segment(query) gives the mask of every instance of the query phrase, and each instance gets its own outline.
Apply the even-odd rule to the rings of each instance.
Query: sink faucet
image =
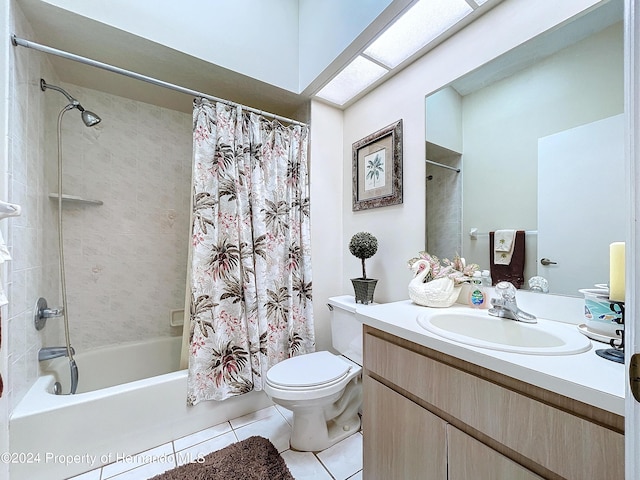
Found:
[[[488,313],[494,316],[511,319],[522,322],[529,323],[537,323],[537,318],[533,315],[522,310],[518,306],[516,302],[516,289],[510,282],[500,282],[494,287],[499,298],[492,298],[490,301],[493,308],[489,309]]]
[[[41,348],[38,352],[38,360],[41,361],[49,360],[55,358],[66,356],[68,355],[67,347],[47,347]],[[72,346],[71,351],[72,355],[76,354]]]

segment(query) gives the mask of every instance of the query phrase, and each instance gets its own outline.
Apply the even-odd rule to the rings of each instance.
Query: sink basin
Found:
[[[487,311],[477,313],[453,312],[430,314],[422,314],[417,317],[418,324],[426,330],[439,336],[461,343],[478,347],[509,352],[537,355],[567,355],[580,353],[591,349],[591,342],[587,337],[578,332],[574,326],[541,319],[535,324],[528,324],[512,320],[489,316]]]

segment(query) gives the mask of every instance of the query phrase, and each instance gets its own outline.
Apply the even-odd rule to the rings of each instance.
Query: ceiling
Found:
[[[225,99],[261,110],[302,121],[308,121],[309,97],[297,94],[218,66],[118,29],[37,0],[16,0],[36,34],[14,31],[17,37],[102,62],[213,96]],[[187,113],[192,113],[192,96],[56,56],[43,53],[36,53],[47,56],[61,81]]]
[[[14,32],[18,37],[138,73],[213,96],[304,122],[309,122],[309,107],[311,94],[298,94],[235,72],[159,44],[38,0],[16,0],[35,32]],[[565,28],[557,28],[528,43],[524,48],[513,50],[491,63],[492,69],[481,68],[451,84],[462,96],[517,71],[534,57],[540,59],[622,18],[623,0],[613,0]],[[60,80],[77,85],[187,113],[192,113],[192,96],[45,53],[35,53],[47,56]],[[426,52],[416,53],[416,58]],[[408,63],[416,59],[412,56]],[[465,25],[459,24],[457,30]]]

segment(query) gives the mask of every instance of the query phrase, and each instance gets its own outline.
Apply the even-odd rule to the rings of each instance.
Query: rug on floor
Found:
[[[186,464],[154,477],[150,480],[229,480],[233,479],[254,480],[295,480],[278,451],[268,439],[258,436],[253,436],[242,441],[230,445],[222,449],[206,455],[202,463],[195,462]]]

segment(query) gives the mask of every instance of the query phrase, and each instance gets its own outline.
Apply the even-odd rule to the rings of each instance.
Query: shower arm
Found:
[[[87,127],[91,127],[96,125],[101,122],[101,118],[93,112],[84,109],[77,99],[71,96],[70,94],[60,87],[48,84],[41,77],[40,82],[40,87],[43,92],[50,89],[60,92],[66,97],[69,103],[64,110],[70,110],[74,108],[80,112],[82,120]]]
[[[74,98],[63,89],[57,86],[53,85],[47,84],[44,79],[40,78],[40,87],[42,91],[50,89],[57,91],[63,94],[68,100],[73,108],[76,108],[82,112],[84,109],[80,104],[78,100]]]

